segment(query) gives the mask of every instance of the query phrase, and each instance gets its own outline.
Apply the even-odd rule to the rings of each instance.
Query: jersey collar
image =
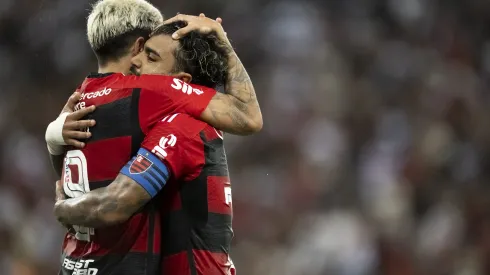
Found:
[[[109,76],[115,73],[110,72],[112,73],[102,73],[92,72],[86,77],[89,78],[101,78]]]

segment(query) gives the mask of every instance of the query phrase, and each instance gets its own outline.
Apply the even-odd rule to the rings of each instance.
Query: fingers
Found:
[[[189,33],[195,31],[196,31],[202,34],[208,34],[212,32],[213,30],[211,27],[207,26],[201,26],[193,24],[188,24],[188,25],[178,30],[172,34],[172,38],[176,40],[181,39],[179,38],[184,37]]]
[[[84,148],[86,144],[83,142],[79,141],[75,139],[69,139],[65,140],[65,142],[67,145],[73,146],[73,147],[78,149],[82,149]]]
[[[177,14],[177,15],[171,18],[164,21],[163,24],[166,25],[164,24],[169,24],[179,21],[188,21],[185,19],[190,19],[188,18],[192,16],[188,16],[190,15]]]
[[[67,120],[78,120],[84,117],[90,113],[91,113],[96,109],[95,105],[92,105],[92,106],[84,108],[81,109],[67,116]]]
[[[220,24],[222,24],[222,20],[223,22],[222,18],[218,17],[217,16],[216,21]]]
[[[80,99],[81,98],[81,94],[78,92],[76,92],[72,94],[65,105],[62,112],[73,112],[74,110],[76,105]]]
[[[91,133],[89,132],[78,131],[72,130],[63,130],[63,135],[64,139],[68,140],[69,139],[87,139],[91,137]]]
[[[76,121],[65,121],[65,123],[63,127],[63,130],[83,130],[87,128],[95,126],[96,123],[95,120],[80,120]]]

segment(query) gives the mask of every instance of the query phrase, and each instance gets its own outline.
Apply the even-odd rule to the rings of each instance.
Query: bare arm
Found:
[[[106,187],[94,190],[79,197],[70,199],[57,201],[54,208],[54,213],[60,223],[65,224],[71,224],[96,228],[109,226],[122,223],[126,221],[149,201],[151,197],[146,190],[133,180],[125,175],[119,174],[117,178],[110,184]]]
[[[230,133],[244,135],[256,133],[261,130],[263,125],[262,116],[259,105],[252,82],[245,68],[234,51],[230,48],[228,56],[228,70],[227,81],[225,85],[225,94],[218,93],[213,97],[208,106],[202,114],[200,119],[209,120],[220,122],[217,128]],[[241,131],[236,131],[237,126]]]
[[[225,84],[225,94],[216,94],[201,116],[201,119],[208,122],[212,121],[214,126],[220,121],[218,128],[227,132],[242,135],[251,134],[260,131],[263,125],[262,115],[260,109],[252,82],[245,68],[235,52],[220,23],[222,19],[218,18],[216,21],[206,17],[202,14],[199,16],[192,16],[180,14],[164,22],[166,24],[177,21],[186,21],[188,25],[176,31],[172,36],[175,40],[185,36],[189,33],[195,31],[204,34],[211,34],[216,36],[223,49],[227,52],[228,62],[227,80]]]

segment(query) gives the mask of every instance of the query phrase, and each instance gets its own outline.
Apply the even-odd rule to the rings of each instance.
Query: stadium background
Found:
[[[223,16],[225,28],[254,81],[264,116],[264,131],[250,138],[225,136],[232,178],[235,214],[233,255],[239,274],[300,275],[334,274],[347,275],[490,274],[490,199],[488,182],[490,178],[490,111],[489,107],[490,45],[490,2],[483,0],[385,0],[271,1],[265,0],[153,1],[168,18],[176,13],[205,13],[210,16]],[[44,128],[57,115],[66,99],[87,73],[97,68],[85,36],[85,19],[89,5],[88,1],[56,0],[1,0],[0,5],[0,157],[0,274],[29,275],[55,274],[62,232],[52,215],[55,177],[51,171],[44,142]]]

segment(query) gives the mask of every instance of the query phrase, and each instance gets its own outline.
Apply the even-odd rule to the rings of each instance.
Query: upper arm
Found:
[[[150,130],[155,123],[169,113],[176,113],[174,112],[184,113],[198,119],[202,113],[206,108],[213,97],[217,92],[213,89],[208,88],[195,85],[191,86],[178,79],[166,76],[150,75],[141,75],[140,80],[141,84],[140,105],[145,107],[140,109],[140,117],[145,133]]]
[[[173,178],[180,179],[184,176],[186,177],[191,176],[204,162],[203,153],[203,143],[199,135],[200,131],[206,126],[206,124],[185,114],[175,114],[167,117],[163,120],[157,123],[146,137],[142,144],[142,148],[152,153],[153,157],[165,164]]]

